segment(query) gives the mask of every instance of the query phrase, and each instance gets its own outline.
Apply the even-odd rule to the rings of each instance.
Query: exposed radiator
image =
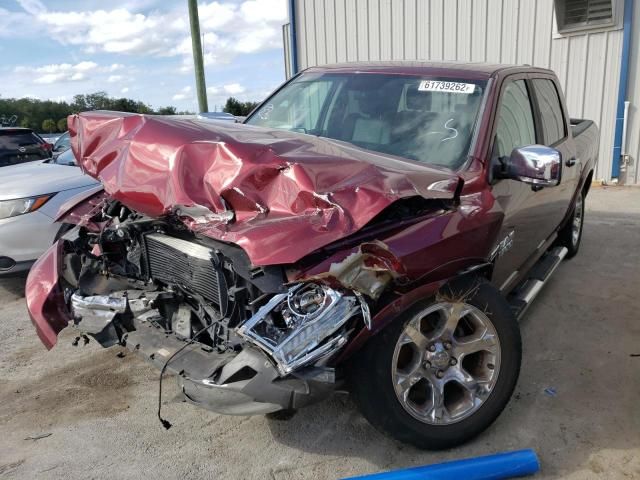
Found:
[[[162,234],[154,233],[145,236],[148,260],[151,278],[169,284],[177,284],[189,291],[200,295],[217,306],[220,312],[226,312],[228,300],[227,296],[226,283],[223,272],[215,265],[211,249],[195,243]]]

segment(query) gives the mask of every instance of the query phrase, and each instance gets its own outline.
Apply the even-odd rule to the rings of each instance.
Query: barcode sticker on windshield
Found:
[[[469,94],[473,93],[475,89],[475,84],[456,82],[432,80],[424,80],[420,82],[418,89],[420,91],[441,92]]]

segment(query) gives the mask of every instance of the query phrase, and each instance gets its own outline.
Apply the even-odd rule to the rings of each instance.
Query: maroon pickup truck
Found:
[[[88,112],[69,118],[73,150],[87,172],[103,182],[104,191],[60,211],[59,220],[74,226],[32,267],[26,286],[30,316],[43,343],[52,349],[59,332],[69,324],[106,347],[119,344],[139,353],[162,371],[175,374],[186,401],[219,413],[245,415],[295,410],[339,390],[349,390],[365,417],[379,430],[423,448],[445,448],[464,442],[489,426],[505,407],[516,385],[522,358],[518,321],[559,263],[579,252],[585,204],[598,151],[598,128],[589,120],[570,120],[556,77],[552,71],[523,66],[402,62],[315,67],[304,71],[280,87],[241,124],[106,112]]]

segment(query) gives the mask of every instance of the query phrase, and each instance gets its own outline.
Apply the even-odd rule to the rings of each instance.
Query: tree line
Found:
[[[156,110],[143,102],[127,98],[111,98],[106,92],[100,91],[95,93],[74,95],[73,102],[45,100],[30,98],[0,98],[0,126],[17,126],[30,128],[36,131],[50,133],[67,131],[67,116],[74,113],[92,110],[109,110],[136,113],[165,115],[193,114],[193,112],[179,111],[173,106],[160,107]],[[234,98],[229,98],[223,110],[237,116],[246,116],[258,103],[256,102],[241,102]]]

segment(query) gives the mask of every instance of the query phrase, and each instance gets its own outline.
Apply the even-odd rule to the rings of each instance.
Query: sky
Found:
[[[105,91],[112,97],[126,97],[145,102],[155,108],[172,105],[181,110],[197,111],[187,0],[0,0],[0,97],[7,98],[29,97],[70,101],[77,94]],[[286,0],[199,0],[199,10],[205,65],[209,110],[220,110],[229,95],[242,100],[260,101],[284,80],[284,65],[281,26],[288,21]]]

